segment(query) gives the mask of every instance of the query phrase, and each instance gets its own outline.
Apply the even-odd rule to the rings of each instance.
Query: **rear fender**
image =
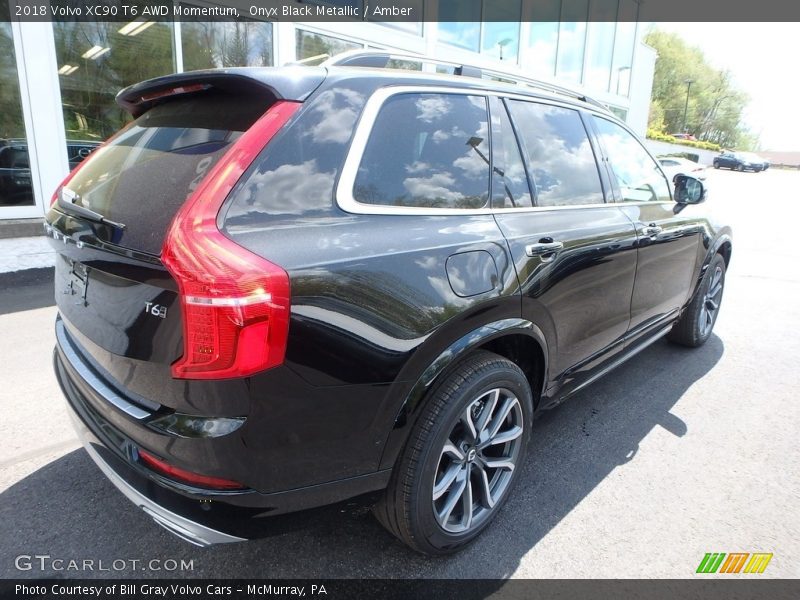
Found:
[[[530,321],[519,318],[507,318],[483,325],[458,339],[442,351],[438,355],[423,372],[416,381],[406,396],[397,415],[394,428],[389,434],[380,463],[380,469],[392,468],[413,426],[425,405],[425,400],[431,390],[466,356],[476,349],[501,338],[512,335],[524,335],[530,337],[540,346],[544,362],[541,372],[543,375],[539,384],[540,388],[534,391],[534,397],[539,396],[546,388],[547,359],[548,355],[546,339],[541,329]]]

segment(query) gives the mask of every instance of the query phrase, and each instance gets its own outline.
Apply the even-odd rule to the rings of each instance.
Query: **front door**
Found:
[[[630,337],[661,325],[675,317],[685,303],[692,288],[699,248],[701,228],[693,218],[683,216],[678,205],[672,200],[668,183],[658,164],[632,134],[619,124],[598,116],[592,116],[600,144],[607,157],[616,198],[621,208],[635,226],[638,239],[638,259],[635,284],[630,307]]]

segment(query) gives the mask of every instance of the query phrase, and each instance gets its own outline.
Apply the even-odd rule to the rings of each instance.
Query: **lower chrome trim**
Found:
[[[130,500],[140,508],[157,523],[178,537],[197,546],[204,547],[216,544],[246,541],[245,538],[236,537],[202,525],[170,511],[157,504],[139,492],[118,475],[89,443],[83,443],[89,455],[108,479]]]

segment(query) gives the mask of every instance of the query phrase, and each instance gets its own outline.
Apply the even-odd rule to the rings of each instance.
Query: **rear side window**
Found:
[[[531,102],[514,100],[509,102],[509,108],[520,133],[527,155],[528,169],[534,184],[534,194],[538,206],[583,205],[605,202],[598,169],[588,135],[579,114],[576,110]]]
[[[390,206],[459,209],[475,209],[488,205],[490,179],[487,106],[485,97],[453,94],[410,93],[393,96],[384,103],[373,126],[356,176],[353,193],[355,200],[365,204]]]
[[[622,127],[603,118],[593,116],[601,143],[608,156],[608,160],[620,191],[622,201],[671,201],[668,183],[659,167],[636,138]]]
[[[263,99],[253,100],[210,91],[197,95],[175,99],[154,107],[137,119],[107,145],[96,150],[66,186],[78,196],[75,202],[126,226],[118,244],[154,254],[159,253],[167,227],[180,207],[233,142],[268,109]]]

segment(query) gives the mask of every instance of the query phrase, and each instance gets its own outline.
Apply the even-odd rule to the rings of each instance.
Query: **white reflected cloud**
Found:
[[[327,90],[321,94],[314,104],[312,112],[319,114],[317,125],[309,131],[314,143],[346,143],[350,138],[361,107],[364,102],[364,95],[349,89]]]
[[[333,184],[335,172],[319,172],[315,159],[299,164],[284,164],[274,170],[253,175],[242,192],[243,200],[232,204],[230,215],[234,216],[253,211],[274,214],[300,214],[310,210],[321,210],[331,207]]]

